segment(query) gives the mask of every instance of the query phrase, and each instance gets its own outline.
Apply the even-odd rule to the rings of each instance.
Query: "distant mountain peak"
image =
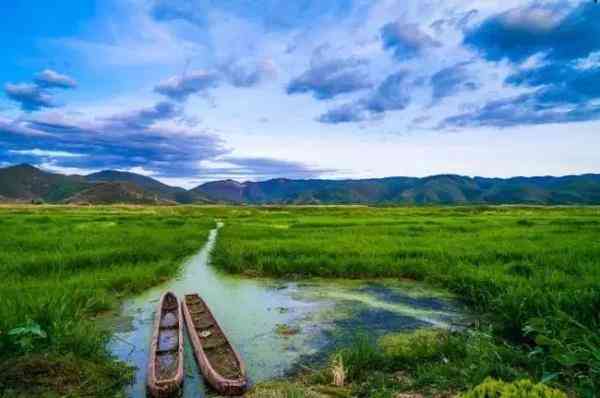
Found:
[[[0,169],[0,196],[2,202],[22,202],[39,201],[55,203],[64,202],[114,203],[118,199],[123,203],[181,203],[208,202],[205,196],[199,193],[193,193],[182,188],[169,186],[149,177],[133,173],[113,170],[106,170],[86,176],[70,175],[71,176],[47,172],[29,164],[25,163]],[[77,195],[87,191],[85,197]]]
[[[105,169],[94,173],[89,174],[88,176],[91,175],[95,175],[112,174],[124,174],[128,172],[109,169]]]
[[[11,166],[8,168],[25,170],[32,171],[39,171],[41,172],[42,170],[28,163],[23,163],[12,166]]]
[[[600,174],[585,174],[580,176],[491,178],[462,176],[454,174],[440,174],[422,178],[410,177],[397,177],[339,180],[312,179],[300,180],[279,178],[258,182],[241,182],[231,179],[208,182],[188,191],[182,188],[169,186],[151,177],[124,171],[106,170],[86,176],[66,175],[47,172],[29,164],[25,163],[0,169],[0,202],[31,201],[90,203],[184,203],[211,202],[266,204],[495,204],[600,204]]]
[[[222,180],[212,181],[201,184],[201,186],[221,185],[226,186],[240,187],[244,187],[249,182],[241,182],[231,179],[224,179],[226,180]]]
[[[395,177],[341,180],[328,180],[320,179],[298,180],[283,178],[277,178],[264,181],[239,183],[232,180],[224,180],[205,183],[191,190],[203,194],[215,201],[220,202],[260,204],[299,204],[303,203],[320,204],[377,204],[381,203],[400,204],[544,204],[600,204],[600,175],[593,175],[558,177],[519,177],[506,179],[463,176],[455,174],[439,174],[422,178],[410,177]]]
[[[97,183],[100,182],[122,182],[133,183],[146,191],[146,192],[155,194],[162,200],[182,203],[205,202],[209,201],[203,195],[189,191],[179,187],[175,187],[167,185],[151,177],[126,171],[112,170],[104,170],[99,172],[90,174],[85,177],[88,181]]]
[[[66,203],[81,204],[89,203],[98,204],[132,203],[139,204],[157,204],[176,203],[174,202],[161,199],[158,195],[145,191],[135,184],[128,182],[99,182],[65,200]]]

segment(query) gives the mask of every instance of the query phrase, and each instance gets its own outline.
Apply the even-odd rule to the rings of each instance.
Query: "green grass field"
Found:
[[[113,396],[128,380],[127,369],[109,358],[105,348],[107,333],[97,327],[91,318],[100,312],[114,308],[121,297],[138,292],[175,274],[182,260],[202,247],[214,223],[213,219],[181,208],[103,208],[17,207],[0,209],[0,303],[0,396]]]
[[[486,375],[514,378],[527,376],[556,383],[585,396],[592,396],[600,387],[600,208],[473,207],[423,208],[341,208],[279,208],[240,210],[225,221],[214,257],[215,264],[227,271],[252,275],[348,277],[394,277],[414,279],[449,289],[479,315],[478,335],[467,339],[464,335],[443,342],[453,341],[455,354],[442,355],[442,348],[426,362],[419,357],[408,367],[405,358],[380,357],[380,364],[374,367],[368,362],[362,367],[386,369],[389,374],[400,370],[413,372],[417,388],[437,386],[441,389],[463,389],[483,381]],[[360,355],[350,356],[350,362],[360,359]],[[442,358],[456,359],[444,364]]]
[[[527,377],[584,397],[596,397],[600,383],[600,208],[468,207],[373,208],[361,207],[72,207],[0,207],[0,396],[30,396],[33,390],[40,396],[114,396],[127,380],[125,368],[108,357],[105,347],[107,335],[92,320],[97,313],[113,308],[126,295],[136,293],[174,274],[185,257],[200,249],[216,219],[224,221],[213,256],[213,264],[227,271],[252,276],[266,275],[292,277],[388,277],[419,280],[452,291],[477,314],[477,322],[469,332],[388,336],[376,344],[358,336],[353,348],[340,350],[334,363],[342,362],[347,374],[347,395],[392,397],[400,391],[414,390],[428,393],[465,391],[490,376],[510,381]],[[330,382],[329,368],[302,378],[309,387],[284,386],[280,396],[303,396]]]

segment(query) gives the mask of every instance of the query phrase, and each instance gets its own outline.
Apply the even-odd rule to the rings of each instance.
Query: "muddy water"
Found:
[[[230,275],[220,272],[209,265],[209,257],[218,233],[217,229],[211,231],[207,242],[200,252],[188,260],[176,278],[125,302],[114,322],[114,334],[109,346],[115,356],[137,367],[134,383],[128,388],[127,395],[131,397],[144,397],[149,343],[155,308],[163,291],[171,290],[181,297],[190,292],[199,292],[211,308],[222,327],[245,361],[251,381],[256,382],[284,376],[305,363],[312,363],[324,359],[331,350],[347,341],[347,337],[361,330],[374,338],[387,333],[427,327],[447,328],[461,321],[462,315],[450,298],[442,293],[429,290],[419,285],[394,281],[378,281],[312,280],[305,282],[249,278]],[[186,340],[184,397],[196,397],[206,392],[194,360],[190,345]]]

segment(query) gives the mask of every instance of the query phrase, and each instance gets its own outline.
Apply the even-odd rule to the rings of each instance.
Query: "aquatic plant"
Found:
[[[332,384],[337,387],[342,387],[345,385],[346,375],[346,371],[344,365],[342,356],[338,354],[334,359],[331,366],[332,378]]]
[[[360,334],[355,337],[348,347],[340,350],[335,357],[344,364],[346,377],[349,382],[361,381],[374,370],[379,370],[384,371],[388,369],[389,365],[386,360],[387,359],[378,346],[373,343],[366,335]]]
[[[7,335],[9,339],[19,346],[22,351],[26,353],[33,351],[36,341],[42,340],[47,338],[47,333],[41,329],[40,325],[34,322],[29,318],[26,323],[8,331]]]
[[[259,384],[245,395],[249,398],[329,398],[336,397],[343,398],[350,396],[343,390],[335,390],[335,395],[329,393],[330,391],[323,387],[283,381],[279,381],[275,382],[267,382]],[[325,392],[320,391],[325,390]]]
[[[543,384],[535,384],[529,380],[522,380],[511,383],[507,383],[490,378],[488,378],[481,384],[465,394],[460,395],[460,398],[567,398],[567,395],[559,390],[551,388]]]

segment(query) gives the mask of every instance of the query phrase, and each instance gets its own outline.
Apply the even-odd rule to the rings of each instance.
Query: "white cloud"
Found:
[[[69,89],[77,87],[77,82],[72,78],[66,75],[61,74],[55,71],[48,69],[46,69],[41,72],[35,77],[35,81],[38,86],[48,88],[54,88]]]
[[[503,15],[502,18],[503,23],[510,27],[535,31],[549,31],[556,27],[559,24],[566,14],[564,10],[568,8],[563,6],[562,11],[555,8],[533,7],[531,8],[517,8],[510,10]]]
[[[97,172],[100,170],[98,169],[93,169],[72,167],[68,167],[60,166],[54,160],[50,160],[34,164],[42,169],[50,172],[68,175],[85,175]]]
[[[9,150],[8,152],[13,154],[24,155],[30,155],[40,157],[61,157],[66,158],[83,157],[89,155],[62,151],[58,151],[46,150],[35,148],[36,149],[24,150]]]
[[[175,120],[157,121],[147,129],[161,137],[203,135],[209,133],[237,158],[271,158],[307,164],[322,170],[339,170],[322,173],[328,177],[363,177],[393,175],[423,175],[447,172],[492,175],[522,174],[526,163],[529,173],[556,173],[597,170],[600,166],[588,149],[600,143],[592,133],[599,124],[578,124],[565,133],[558,127],[523,129],[507,129],[497,133],[470,128],[456,133],[438,133],[432,130],[445,117],[493,99],[510,97],[522,93],[523,89],[507,87],[503,80],[515,70],[508,62],[485,62],[462,44],[463,32],[458,22],[469,13],[469,27],[488,17],[524,5],[522,0],[489,1],[437,0],[411,1],[397,0],[357,1],[345,18],[327,17],[283,30],[271,29],[264,23],[229,13],[223,7],[203,13],[204,27],[181,20],[157,20],[150,14],[150,2],[145,0],[109,0],[99,6],[113,9],[110,14],[99,12],[84,34],[53,40],[48,54],[73,60],[78,79],[91,71],[103,81],[99,91],[81,92],[64,113],[46,113],[35,118],[48,123],[74,125],[99,134],[98,139],[123,138],[107,129],[106,116],[121,114],[127,109],[144,108],[166,98],[152,90],[162,80],[164,87],[181,88],[181,76],[192,76],[200,70],[227,72],[225,65],[238,74],[224,80],[230,83],[210,87],[210,101],[192,95],[182,107],[186,118],[194,121],[194,129]],[[307,94],[292,96],[285,94],[285,85],[305,71],[315,48],[328,44],[333,57],[369,59],[366,71],[375,88],[390,75],[405,70],[411,83],[410,104],[404,109],[389,110],[383,117],[342,125],[324,125],[314,120],[324,112],[369,96],[373,91],[344,93],[344,97],[318,101]],[[382,46],[380,31],[385,24],[399,20],[416,26],[440,44],[401,64]],[[469,70],[480,84],[478,88],[462,95],[450,95],[431,107],[432,90],[427,80],[440,70],[469,60]],[[160,180],[187,184],[213,179],[215,170],[239,167],[222,157],[210,155],[202,161],[199,168],[206,171],[205,175],[164,178]],[[528,15],[514,11],[506,16],[506,23],[531,25],[537,29],[550,29],[556,22],[556,15],[541,11]],[[53,136],[55,132],[34,130],[21,119],[0,117],[0,132]],[[247,65],[262,66],[271,76],[257,85],[240,89],[232,85],[255,80]],[[586,69],[597,64],[598,59],[591,57],[579,65]],[[128,168],[141,174],[155,171],[143,166]],[[520,67],[534,67],[542,61],[534,57]],[[561,143],[571,149],[569,157],[560,151]],[[196,149],[183,148],[199,161]],[[422,120],[417,130],[413,120]],[[239,178],[253,178],[252,172]]]
[[[214,159],[216,160],[202,160],[200,163],[200,167],[207,169],[222,169],[231,168],[235,167],[235,165],[226,161],[222,160]]]
[[[146,169],[142,166],[136,166],[122,171],[125,171],[138,174],[149,177],[157,175],[154,171]]]

